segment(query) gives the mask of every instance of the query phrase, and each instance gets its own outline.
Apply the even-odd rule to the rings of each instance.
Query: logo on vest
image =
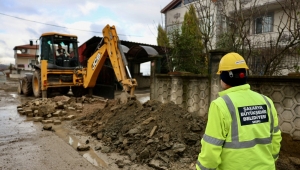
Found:
[[[267,106],[265,105],[254,105],[256,106],[252,106],[238,107],[238,110],[240,118],[241,126],[253,124],[257,124],[261,123],[268,122],[269,119],[268,118]]]

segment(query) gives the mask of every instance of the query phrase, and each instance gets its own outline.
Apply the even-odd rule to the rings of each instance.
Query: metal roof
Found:
[[[165,55],[165,53],[162,47],[155,45],[146,44],[142,43],[128,41],[120,40],[121,42],[121,46],[125,54],[126,58],[132,62],[141,63],[149,61],[153,60],[152,59],[151,57],[157,56],[161,56]],[[102,37],[95,36],[88,40],[79,47],[86,45],[85,49],[82,53],[84,56],[89,57],[94,53],[97,46],[100,42],[102,39]]]

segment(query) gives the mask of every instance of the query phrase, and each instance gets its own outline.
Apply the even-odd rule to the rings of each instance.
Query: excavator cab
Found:
[[[75,35],[58,33],[54,32],[48,32],[41,35],[39,41],[39,48],[36,60],[37,61],[35,65],[33,65],[34,71],[32,75],[28,75],[23,79],[21,84],[23,93],[28,96],[33,93],[35,97],[41,97],[45,98],[48,94],[52,94],[57,92],[63,95],[68,93],[71,87],[74,96],[81,96],[83,93],[83,86],[74,85],[73,79],[73,75],[74,71],[80,67],[78,49],[78,45],[77,36]]]
[[[62,69],[67,68],[72,68],[76,67],[80,65],[78,58],[78,53],[77,36],[75,35],[64,34],[52,32],[48,32],[41,35],[40,39],[39,48],[39,56],[38,60],[46,60],[48,63],[48,68],[58,68]],[[60,55],[57,51],[64,51],[64,55]]]

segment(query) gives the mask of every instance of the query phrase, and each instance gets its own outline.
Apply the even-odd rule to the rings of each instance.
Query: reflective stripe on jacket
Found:
[[[208,116],[208,120],[204,136],[201,141],[202,148],[201,149],[196,166],[197,170],[248,170],[275,170],[275,160],[277,160],[279,154],[281,137],[281,133],[278,126],[278,119],[276,110],[272,101],[267,97],[251,90],[249,84],[230,88],[219,93],[220,97],[213,101],[210,106]]]

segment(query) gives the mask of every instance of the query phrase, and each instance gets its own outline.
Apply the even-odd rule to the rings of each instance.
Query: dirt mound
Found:
[[[159,164],[167,164],[174,161],[180,161],[183,163],[190,163],[195,161],[199,153],[201,136],[203,135],[205,126],[205,121],[199,117],[197,118],[192,117],[192,114],[181,108],[177,105],[171,102],[162,104],[162,103],[154,100],[150,100],[143,104],[138,101],[130,101],[126,104],[121,105],[117,103],[117,100],[109,100],[107,105],[104,109],[100,109],[89,115],[78,119],[72,124],[77,127],[77,128],[89,133],[97,138],[102,140],[106,145],[110,147],[110,151],[129,155],[132,161],[140,163],[148,163],[152,160],[156,160],[163,161]]]
[[[65,117],[71,114],[78,118],[71,123],[76,128],[87,133],[101,141],[106,146],[102,153],[113,152],[128,155],[132,162],[139,164],[147,164],[155,169],[194,169],[196,160],[200,150],[200,139],[203,134],[206,123],[204,118],[195,117],[190,113],[171,102],[167,103],[162,103],[154,100],[150,100],[143,104],[138,101],[130,101],[126,104],[120,104],[120,100],[104,100],[96,98],[77,98],[65,96],[59,96],[54,98],[30,100],[22,104],[22,111],[18,111],[31,116],[41,116],[48,120],[65,120]],[[299,139],[293,139],[290,135],[282,133],[282,138],[280,156],[276,163],[276,170],[296,170],[300,168],[300,158],[299,154],[300,150]]]
[[[119,104],[117,100],[108,100],[105,108],[97,110],[86,116],[77,119],[72,123],[76,128],[86,132],[98,139],[102,141],[105,145],[109,147],[110,152],[116,152],[128,155],[133,162],[140,163],[147,163],[157,168],[154,169],[162,169],[172,166],[172,163],[176,162],[181,164],[193,165],[197,159],[200,149],[200,141],[207,123],[203,118],[191,116],[193,115],[172,102],[166,103],[162,103],[154,100],[150,100],[143,104],[137,101],[130,101],[126,104]],[[287,168],[291,170],[297,170],[300,166],[299,147],[299,141],[293,140],[291,136],[283,134],[282,146],[279,158],[276,163],[277,170],[283,170]],[[293,154],[290,150],[294,150],[288,146],[293,146],[297,153]]]

